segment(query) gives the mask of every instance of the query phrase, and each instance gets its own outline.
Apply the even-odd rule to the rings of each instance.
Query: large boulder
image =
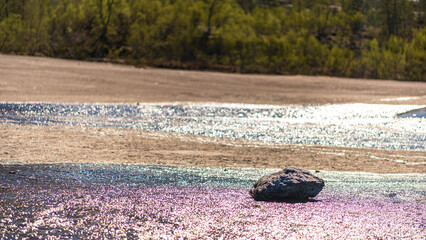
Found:
[[[255,200],[262,201],[275,201],[298,200],[306,200],[311,197],[315,197],[323,188],[325,184],[321,178],[317,177],[307,170],[295,167],[290,167],[281,171],[264,176],[258,180],[250,191],[250,193]]]

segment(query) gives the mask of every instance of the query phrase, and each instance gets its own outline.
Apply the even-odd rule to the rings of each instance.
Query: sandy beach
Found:
[[[351,79],[326,77],[251,75],[143,68],[104,63],[84,62],[46,58],[0,55],[0,102],[54,102],[85,103],[118,103],[207,102],[288,105],[312,105],[340,103],[365,103],[426,105],[426,83]],[[415,151],[292,145],[261,145],[240,141],[212,139],[205,137],[153,132],[138,130],[63,126],[30,126],[2,125],[0,129],[1,146],[0,155],[0,164],[77,162],[128,163],[153,164],[185,166],[279,168],[293,165],[314,170],[352,171],[383,173],[426,173],[426,151]]]

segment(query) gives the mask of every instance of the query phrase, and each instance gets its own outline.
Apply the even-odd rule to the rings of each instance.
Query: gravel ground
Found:
[[[325,179],[326,185],[322,192],[312,201],[304,202],[256,202],[248,195],[248,190],[259,177],[276,170],[221,168],[171,167],[150,165],[102,164],[44,164],[40,165],[0,165],[0,237],[4,239],[27,238],[37,239],[54,238],[83,238],[90,239],[109,238],[120,239],[133,238],[148,239],[152,238],[161,239],[177,238],[198,239],[216,238],[253,239],[425,239],[424,213],[426,209],[425,195],[426,179],[425,175],[392,175],[322,171],[315,174]]]

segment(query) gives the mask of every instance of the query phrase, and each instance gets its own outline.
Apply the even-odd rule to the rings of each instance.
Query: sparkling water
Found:
[[[267,143],[301,144],[348,147],[361,147],[387,149],[426,150],[426,117],[398,117],[397,114],[421,107],[409,105],[359,104],[345,104],[314,106],[285,106],[207,103],[203,104],[160,104],[124,105],[80,104],[17,103],[1,103],[0,108],[0,124],[72,125],[129,128],[205,136],[214,138],[237,139]]]

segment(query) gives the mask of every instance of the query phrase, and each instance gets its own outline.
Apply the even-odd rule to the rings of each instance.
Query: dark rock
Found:
[[[422,118],[426,118],[426,108],[419,108],[421,109],[416,109],[406,112],[398,114],[397,113],[397,117],[402,118],[409,118],[413,117]]]
[[[250,193],[255,200],[262,201],[284,201],[294,199],[300,200],[301,199],[307,199],[311,197],[315,197],[322,189],[325,185],[323,180],[317,177],[307,170],[295,167],[290,167],[281,171],[264,176],[258,180],[250,191]]]

